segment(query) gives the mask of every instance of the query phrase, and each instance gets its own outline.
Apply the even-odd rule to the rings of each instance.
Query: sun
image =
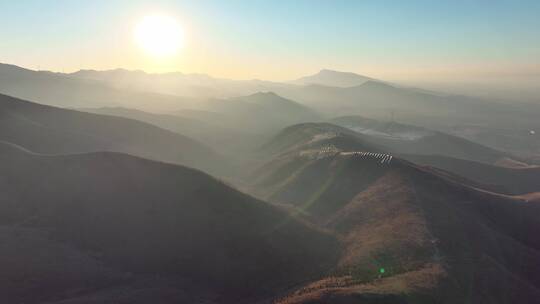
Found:
[[[168,16],[156,15],[151,15],[143,18],[136,26],[134,30],[134,38],[139,47],[151,56],[161,58],[175,55],[183,45],[184,39],[184,34],[182,28],[174,18]]]

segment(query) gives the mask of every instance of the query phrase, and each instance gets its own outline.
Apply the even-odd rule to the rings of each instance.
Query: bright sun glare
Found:
[[[179,49],[183,46],[183,33],[182,29],[175,19],[167,16],[152,15],[144,17],[136,26],[134,33],[136,43],[146,52],[152,56],[161,58],[171,56],[177,53]]]

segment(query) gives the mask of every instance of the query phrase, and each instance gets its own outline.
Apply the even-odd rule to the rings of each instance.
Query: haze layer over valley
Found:
[[[480,304],[537,303],[540,298],[540,171],[539,19],[540,7],[535,1],[482,3],[478,2],[268,1],[113,1],[22,1],[0,2],[0,303],[51,304],[441,304],[469,303]]]

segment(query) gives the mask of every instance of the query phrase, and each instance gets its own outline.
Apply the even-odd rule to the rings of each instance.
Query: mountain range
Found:
[[[327,70],[289,82],[219,79],[207,75],[175,73],[157,74],[129,70],[84,71],[68,74],[26,70],[9,64],[0,67],[0,302],[36,304],[171,303],[231,304],[474,303],[534,303],[540,296],[540,242],[533,232],[540,229],[540,143],[535,132],[540,107],[459,96],[408,87],[355,74]]]
[[[187,110],[208,110],[209,100],[235,98],[263,92],[272,92],[282,97],[299,103],[328,118],[346,115],[359,115],[388,120],[393,116],[399,122],[416,125],[449,133],[522,156],[536,163],[540,149],[540,138],[529,131],[540,130],[537,120],[540,110],[538,104],[475,98],[408,87],[351,73],[327,70],[289,82],[276,82],[260,80],[236,80],[217,78],[206,75],[175,73],[157,74],[119,69],[107,71],[85,70],[69,74],[34,71],[3,63],[0,67],[0,93],[28,100],[37,100],[45,104],[73,108],[121,107],[163,114]]]

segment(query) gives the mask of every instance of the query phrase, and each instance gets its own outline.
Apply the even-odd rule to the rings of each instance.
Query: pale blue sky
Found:
[[[325,68],[351,71],[384,78],[461,77],[465,75],[500,75],[508,77],[517,77],[540,74],[540,1],[457,0],[453,1],[393,1],[313,0],[277,1],[241,0],[153,1],[122,0],[66,1],[26,0],[14,1],[2,0],[0,4],[0,62],[12,63],[32,68],[72,71],[81,68],[106,69],[120,67],[153,71],[177,71],[206,73],[218,76],[238,78],[290,79]],[[150,13],[168,14],[177,19],[185,27],[186,37],[185,48],[172,60],[157,62],[141,53],[133,44],[131,33],[138,20]]]

